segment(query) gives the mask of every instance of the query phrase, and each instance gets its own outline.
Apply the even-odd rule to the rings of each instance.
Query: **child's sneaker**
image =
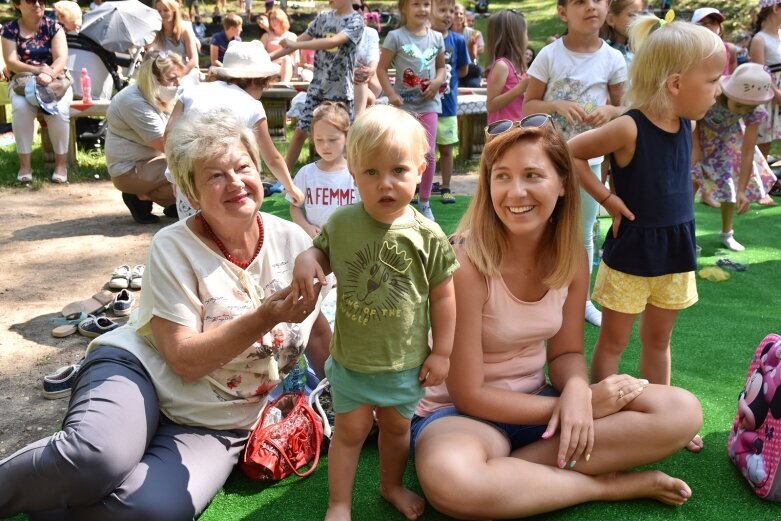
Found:
[[[423,216],[432,221],[435,221],[435,219],[429,203],[427,202],[425,203],[420,203],[419,207],[419,211]]]
[[[441,202],[444,204],[454,204],[456,201],[450,189],[448,188],[441,188],[440,192],[441,196]]]
[[[734,239],[734,231],[730,231],[728,232],[720,234],[722,244],[729,249],[733,251],[744,251],[746,248]]]
[[[589,323],[597,327],[601,327],[602,315],[601,311],[597,309],[591,301],[587,299],[585,307],[585,320]]]
[[[75,363],[58,369],[52,373],[45,375],[43,381],[43,389],[42,394],[45,399],[58,399],[70,396],[72,388],[84,358]]]

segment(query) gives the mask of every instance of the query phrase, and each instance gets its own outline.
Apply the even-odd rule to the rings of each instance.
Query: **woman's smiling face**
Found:
[[[537,237],[546,230],[559,198],[565,194],[563,183],[554,166],[544,149],[541,142],[524,140],[513,144],[492,165],[490,176],[490,191],[494,210],[510,234]]]

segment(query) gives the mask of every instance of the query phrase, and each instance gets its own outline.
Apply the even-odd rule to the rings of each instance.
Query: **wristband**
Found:
[[[609,192],[607,196],[599,203],[601,205],[599,206],[604,206],[604,203],[613,195],[612,192]]]

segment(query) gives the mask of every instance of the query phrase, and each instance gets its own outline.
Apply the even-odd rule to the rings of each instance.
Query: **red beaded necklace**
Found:
[[[228,252],[223,243],[216,235],[204,217],[202,213],[198,213],[199,217],[206,232],[218,247],[220,251],[226,259],[242,269],[246,269],[258,255],[263,245],[264,239],[264,228],[261,218],[259,214],[256,215],[259,237],[257,245],[253,254],[250,260],[245,262],[235,258]]]

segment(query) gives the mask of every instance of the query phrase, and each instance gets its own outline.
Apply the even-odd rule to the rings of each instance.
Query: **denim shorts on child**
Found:
[[[661,309],[677,310],[685,309],[697,302],[698,296],[694,272],[677,273],[650,277],[630,275],[609,267],[602,261],[599,267],[592,294],[592,299],[601,305],[615,311],[628,314],[638,314],[644,311],[648,303]]]
[[[460,417],[467,418],[493,426],[503,434],[511,446],[511,450],[515,450],[540,439],[548,425],[523,425],[495,422],[467,415],[461,414],[453,405],[437,410],[427,417],[413,416],[411,424],[411,446],[413,450],[420,435],[426,426],[438,419],[448,417]],[[531,394],[543,396],[559,397],[558,390],[547,384]]]
[[[331,385],[331,393],[334,412],[341,414],[348,413],[363,405],[374,405],[380,407],[393,407],[406,419],[412,418],[415,408],[424,394],[424,390],[418,378],[420,367],[398,372],[391,372],[371,374],[356,372],[346,368],[329,356],[325,363],[325,373]]]
[[[314,110],[322,103],[328,100],[308,95],[301,110],[300,116],[297,122],[296,127],[310,133],[311,122]],[[338,99],[331,99],[331,101],[344,103],[347,108],[351,123],[354,119],[354,100]]]
[[[436,144],[439,145],[453,145],[458,143],[457,118],[456,116],[447,116],[443,117],[438,117]]]

